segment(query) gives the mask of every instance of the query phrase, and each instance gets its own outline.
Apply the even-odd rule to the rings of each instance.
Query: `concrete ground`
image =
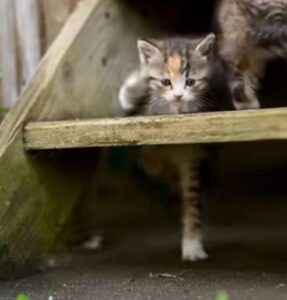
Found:
[[[287,237],[283,231],[266,228],[209,228],[208,249],[210,256],[208,261],[194,264],[182,263],[179,258],[179,247],[178,234],[173,230],[145,230],[139,229],[111,237],[110,241],[100,252],[92,254],[76,251],[72,253],[53,256],[51,262],[56,265],[52,268],[32,277],[0,284],[0,300],[6,300],[15,299],[17,294],[23,293],[29,295],[33,300],[96,299],[122,299],[126,300],[143,299],[199,299],[214,300],[218,291],[225,290],[230,294],[232,299],[256,299],[260,300],[269,299],[287,299]]]
[[[48,260],[51,267],[40,273],[23,279],[0,283],[0,300],[15,300],[18,294],[26,294],[33,300],[89,300],[93,299],[106,300],[116,299],[131,300],[149,299],[154,300],[192,299],[215,300],[218,292],[223,290],[228,292],[232,300],[268,300],[287,299],[287,218],[286,185],[285,181],[287,166],[282,160],[286,158],[287,143],[279,144],[276,148],[260,144],[253,153],[248,145],[226,150],[222,155],[226,164],[213,173],[216,189],[208,200],[206,214],[207,221],[206,236],[206,246],[210,257],[208,261],[197,263],[183,263],[180,259],[180,228],[178,224],[177,210],[173,203],[168,203],[154,199],[141,199],[136,187],[132,192],[132,186],[117,169],[114,174],[113,189],[101,190],[101,199],[80,205],[87,210],[84,214],[76,211],[86,223],[87,228],[94,228],[106,234],[106,243],[100,251],[91,253],[75,249],[67,253],[54,255]],[[94,182],[99,182],[101,178],[112,178],[101,171],[99,178]],[[250,161],[259,165],[255,168],[249,169]],[[131,197],[123,196],[128,189]],[[231,166],[235,164],[241,164],[239,169]],[[268,161],[268,155],[273,157]],[[109,197],[117,200],[110,201]]]

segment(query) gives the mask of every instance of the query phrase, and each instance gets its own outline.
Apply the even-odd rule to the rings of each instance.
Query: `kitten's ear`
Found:
[[[209,56],[211,55],[213,51],[216,38],[216,35],[212,33],[211,33],[200,42],[197,46],[195,50],[196,52],[200,53],[201,56]]]
[[[138,51],[141,64],[148,64],[151,60],[153,58],[161,53],[160,49],[154,44],[146,40],[140,39],[137,42]]]

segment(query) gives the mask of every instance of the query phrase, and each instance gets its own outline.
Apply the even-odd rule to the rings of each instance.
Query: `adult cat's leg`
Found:
[[[238,69],[234,69],[230,71],[230,86],[232,97],[232,99],[234,106],[237,110],[256,109],[260,108],[260,104],[257,97],[258,79],[256,72],[252,70],[247,70],[241,71]]]
[[[202,242],[203,237],[202,232],[201,207],[200,174],[199,170],[201,161],[197,156],[185,164],[180,166],[180,182],[182,201],[182,223],[183,227],[182,238],[182,259],[188,261],[193,261],[205,259],[208,257],[203,247]]]

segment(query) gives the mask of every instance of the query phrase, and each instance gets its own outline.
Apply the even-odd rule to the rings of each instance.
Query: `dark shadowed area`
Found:
[[[287,295],[286,255],[287,251],[286,186],[285,181],[287,160],[285,156],[287,149],[287,142],[280,143],[236,144],[222,146],[216,160],[210,166],[209,190],[205,197],[206,242],[210,257],[208,261],[194,264],[180,262],[180,228],[178,216],[179,206],[160,184],[150,183],[135,178],[135,173],[128,175],[126,171],[131,169],[134,152],[131,148],[128,152],[120,150],[105,154],[100,171],[94,177],[90,192],[95,198],[89,196],[80,203],[75,213],[77,221],[74,225],[79,237],[95,234],[104,234],[105,240],[103,247],[93,254],[73,247],[69,252],[62,252],[50,256],[48,260],[49,268],[34,276],[23,279],[0,284],[0,299],[15,299],[15,294],[26,293],[33,299],[195,299],[214,299],[217,291],[226,290],[235,299],[253,299],[264,300],[276,296],[276,299],[285,299]],[[256,149],[263,149],[259,153]]]

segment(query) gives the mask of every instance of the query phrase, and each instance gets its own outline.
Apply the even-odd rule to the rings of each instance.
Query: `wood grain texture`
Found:
[[[71,17],[67,23],[61,34],[43,58],[39,66],[35,75],[30,82],[28,87],[23,94],[17,104],[6,117],[0,128],[0,156],[8,145],[18,133],[25,122],[30,119],[38,120],[45,119],[56,119],[60,115],[69,114],[64,108],[74,102],[66,99],[49,97],[54,88],[60,93],[66,88],[61,85],[61,80],[63,69],[63,64],[67,56],[71,55],[74,49],[70,49],[73,44],[79,42],[80,36],[86,23],[91,16],[94,10],[101,1],[95,0],[86,0],[79,5],[78,9]],[[74,107],[75,112],[78,109]]]
[[[80,42],[79,37],[83,32],[88,21],[97,8],[101,1],[95,0],[84,0],[72,16],[62,34],[51,48],[39,67],[36,75],[25,90],[20,100],[7,115],[0,128],[0,249],[1,255],[0,276],[5,276],[5,263],[10,262],[17,265],[16,271],[23,264],[36,258],[52,247],[62,227],[69,215],[75,203],[83,193],[85,185],[89,178],[89,167],[94,155],[74,153],[61,153],[42,155],[29,154],[25,152],[23,146],[22,127],[27,121],[44,118],[42,113],[45,108],[50,107],[48,118],[56,118],[59,98],[50,98],[49,88],[55,83],[54,78],[58,73],[60,67],[66,55],[70,56],[73,52],[73,44]],[[76,163],[77,167],[71,167]],[[57,86],[58,90],[62,87]]]
[[[25,144],[26,149],[53,149],[76,148],[95,147],[118,146],[141,145],[164,144],[207,143],[270,140],[283,139],[287,139],[287,108],[280,109],[270,109],[255,111],[244,111],[190,115],[150,117],[123,118],[79,121],[31,123],[26,126],[24,134]]]
[[[21,83],[21,88],[25,88],[24,87],[33,75],[38,64],[40,59],[41,51],[40,41],[39,22],[39,15],[37,7],[37,4],[35,0],[15,0],[15,5],[17,22],[17,31],[19,36],[19,40],[21,52],[22,67],[22,71],[20,83]]]
[[[2,89],[3,94],[2,97],[1,106],[8,107],[12,107],[15,103],[17,99],[18,92],[17,79],[17,54],[15,34],[16,33],[15,18],[15,10],[14,1],[8,0],[0,1],[0,36],[1,58],[1,71],[2,79],[1,77]]]
[[[45,33],[44,31],[45,39],[45,47],[46,49],[51,45],[55,38],[60,32],[68,18],[71,13],[75,7],[76,3],[80,0],[60,0],[62,1],[54,0],[38,0],[43,7],[43,18]]]
[[[42,254],[53,249],[56,240],[60,235],[62,229],[70,215],[77,200],[83,197],[92,168],[95,164],[96,153],[90,152],[51,152],[43,154],[35,153],[27,155],[23,149],[22,136],[20,132],[15,140],[1,158],[0,179],[0,250],[1,254],[0,267],[0,277],[5,279],[22,274],[26,275],[36,267],[37,259],[41,258]]]
[[[0,129],[0,157],[4,147],[11,141],[24,122],[31,120],[60,120],[76,118],[82,119],[87,118],[113,116],[117,115],[116,103],[118,90],[124,77],[134,66],[137,61],[136,40],[138,36],[152,31],[152,25],[139,17],[137,11],[133,11],[130,7],[126,7],[122,1],[112,0],[83,0],[78,3],[76,11],[71,16],[61,32],[42,60],[35,74],[20,101],[6,118]]]

